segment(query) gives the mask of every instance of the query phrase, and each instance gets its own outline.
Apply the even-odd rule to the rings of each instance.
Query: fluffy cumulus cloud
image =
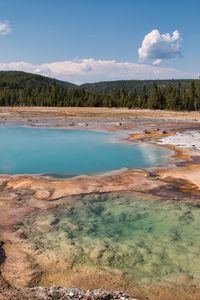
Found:
[[[162,68],[157,66],[153,66],[144,64],[138,64],[130,62],[121,62],[113,60],[96,60],[92,58],[87,59],[79,59],[64,61],[55,62],[43,64],[33,64],[25,62],[0,63],[0,70],[17,70],[29,72],[43,75],[62,80],[73,82],[78,84],[87,82],[91,82],[109,80],[132,79],[154,79],[177,78],[184,78],[195,77],[197,74],[191,74],[187,72],[183,72],[172,68]]]
[[[11,27],[9,22],[7,21],[0,21],[0,35],[6,35],[10,33],[11,31]]]
[[[181,45],[182,39],[181,35],[177,30],[172,33],[172,36],[168,33],[161,34],[156,28],[155,30],[153,30],[145,36],[142,42],[141,48],[138,49],[139,60],[142,62],[146,61],[150,61],[154,64],[158,64],[165,60],[171,59],[176,57],[180,57],[182,56],[181,49]]]

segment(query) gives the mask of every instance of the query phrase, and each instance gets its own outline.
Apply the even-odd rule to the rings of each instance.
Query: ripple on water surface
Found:
[[[66,208],[57,208],[34,216],[25,223],[24,230],[31,240],[44,250],[49,249],[54,250],[61,253],[76,264],[95,266],[103,270],[120,270],[128,279],[133,278],[139,281],[146,280],[146,282],[167,281],[173,281],[181,275],[188,276],[185,278],[195,281],[200,279],[200,234],[199,230],[200,226],[200,207],[173,201],[168,201],[154,200],[138,195],[130,195],[104,194],[87,196],[75,200],[76,205]]]

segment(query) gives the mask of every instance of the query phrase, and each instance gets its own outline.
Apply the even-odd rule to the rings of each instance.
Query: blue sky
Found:
[[[178,77],[182,78],[195,77],[200,73],[200,61],[199,57],[200,47],[200,20],[199,16],[200,6],[200,0],[171,0],[165,1],[151,0],[17,0],[0,0],[0,20],[4,26],[6,20],[10,30],[5,32],[3,27],[0,39],[0,69],[18,69],[42,74],[79,83],[89,81],[121,79],[172,78]],[[141,52],[141,56],[137,55],[140,48],[146,34],[150,34]],[[179,34],[172,35],[176,29]],[[165,33],[170,34],[168,38]]]

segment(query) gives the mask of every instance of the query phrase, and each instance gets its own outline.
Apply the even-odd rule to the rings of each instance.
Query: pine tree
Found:
[[[151,88],[150,96],[148,100],[148,108],[151,109],[158,109],[160,105],[160,97],[158,88],[156,83],[153,83],[152,90]]]
[[[144,84],[142,91],[140,104],[140,108],[147,108],[148,104],[148,98],[146,86]]]

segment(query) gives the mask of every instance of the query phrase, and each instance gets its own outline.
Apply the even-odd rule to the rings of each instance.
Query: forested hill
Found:
[[[47,87],[52,87],[54,84],[54,79],[47,77],[35,74],[18,71],[0,71],[0,83],[1,87],[3,85],[8,86],[12,88],[14,88],[14,87],[18,89],[22,88],[26,89],[27,88],[40,88],[44,86]],[[76,85],[72,83],[67,82],[58,80],[55,81],[58,86],[62,86],[68,88],[72,88],[76,87]]]
[[[90,92],[99,93],[103,92],[111,94],[114,90],[119,89],[124,89],[129,92],[133,91],[135,88],[138,93],[141,93],[144,86],[145,86],[147,91],[149,91],[152,87],[153,83],[157,83],[158,87],[163,88],[170,84],[174,86],[176,86],[180,83],[183,88],[189,88],[189,87],[191,83],[192,79],[184,79],[176,80],[172,79],[174,80],[127,80],[107,81],[100,82],[83,84],[80,86]]]
[[[34,74],[16,71],[0,71],[0,106],[30,105],[45,106],[89,106],[102,107],[100,106],[115,107],[142,108],[180,110],[200,110],[200,80],[128,80],[101,82],[78,85]]]

